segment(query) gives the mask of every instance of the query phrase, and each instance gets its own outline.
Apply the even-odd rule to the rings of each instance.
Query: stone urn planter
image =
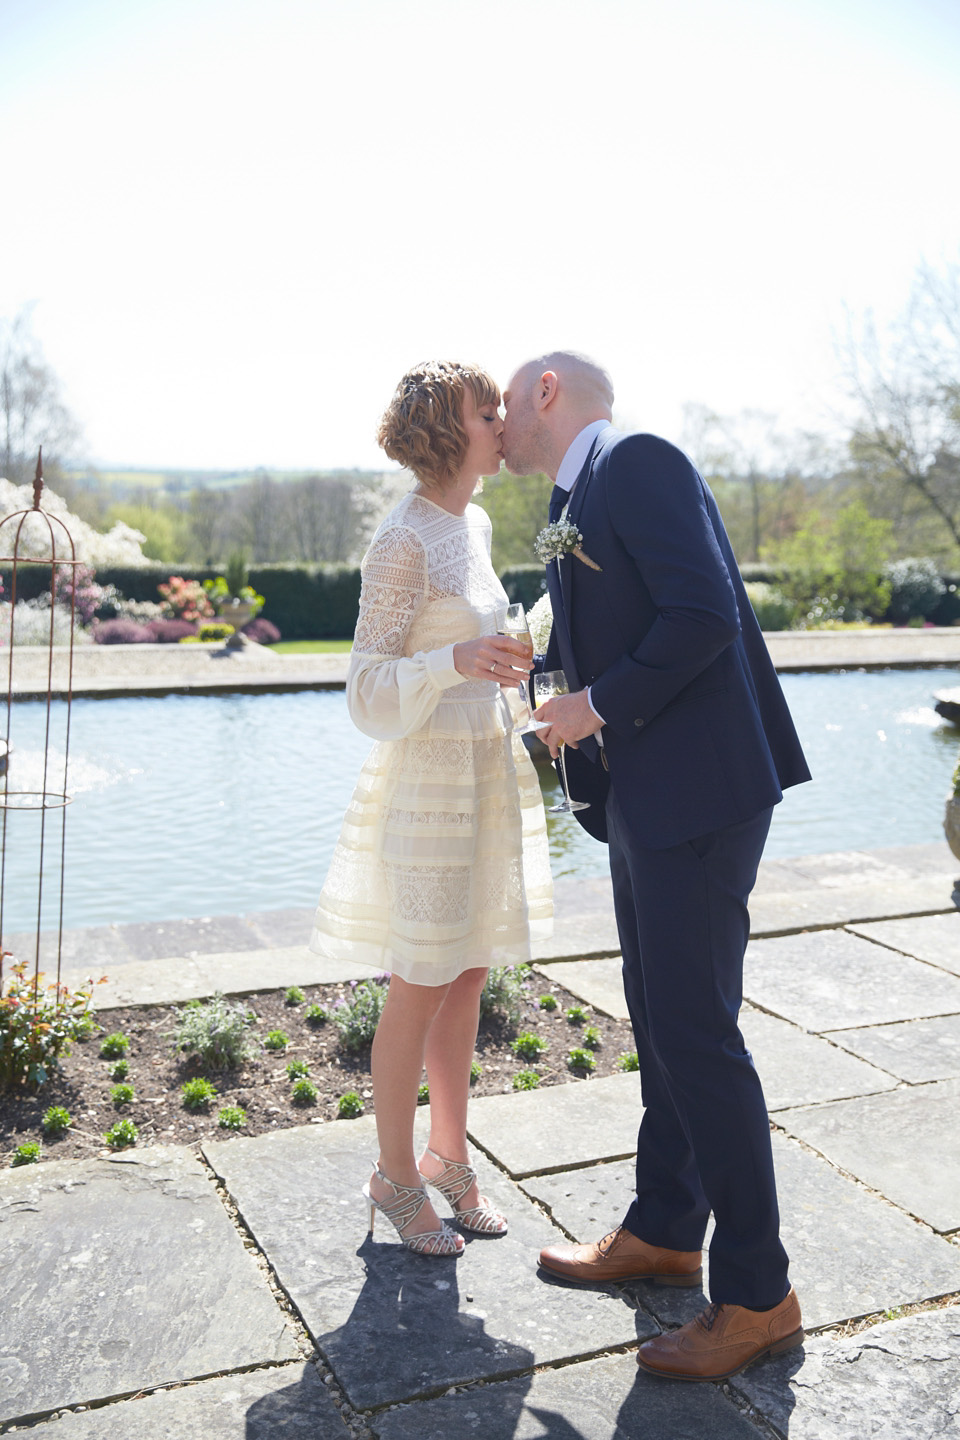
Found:
[[[251,604],[235,600],[222,605],[218,612],[218,619],[234,627],[234,633],[226,639],[225,646],[229,649],[235,649],[242,648],[247,642],[241,632],[243,627],[253,618],[254,608]]]

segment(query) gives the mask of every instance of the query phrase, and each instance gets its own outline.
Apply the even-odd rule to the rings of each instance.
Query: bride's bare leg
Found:
[[[436,1154],[452,1161],[467,1161],[466,1119],[471,1067],[478,1029],[480,997],[488,972],[484,967],[464,971],[449,987],[446,997],[426,1036],[425,1062],[429,1084],[431,1126],[429,1146]],[[423,1155],[420,1164],[421,1171],[429,1177],[440,1173],[443,1167],[429,1155]],[[465,1210],[479,1203],[478,1187],[475,1182],[459,1203]]]
[[[371,1065],[376,1123],[380,1148],[380,1169],[392,1180],[402,1185],[417,1186],[421,1184],[413,1146],[413,1125],[428,1033],[436,1017],[444,1007],[449,987],[412,985],[394,974],[391,978],[387,999],[373,1041]],[[409,1229],[409,1234],[439,1229],[439,1218],[428,1200]],[[380,1200],[390,1199],[393,1192],[375,1177],[370,1182],[371,1195]]]

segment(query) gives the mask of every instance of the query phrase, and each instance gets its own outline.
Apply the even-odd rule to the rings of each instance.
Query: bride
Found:
[[[471,499],[482,476],[498,473],[502,456],[499,388],[475,365],[431,361],[405,374],[379,426],[378,441],[389,457],[413,471],[417,485],[382,522],[363,561],[360,609],[347,683],[348,708],[356,726],[377,741],[361,773],[319,901],[310,947],[320,954],[390,972],[389,990],[372,1048],[373,1095],[380,1153],[365,1193],[370,1205],[370,1231],[377,1208],[394,1223],[405,1246],[423,1255],[460,1255],[464,1238],[439,1219],[424,1189],[425,1179],[447,1198],[461,1229],[491,1235],[505,1234],[508,1223],[479,1195],[465,1140],[467,1101],[481,994],[490,964],[517,964],[529,958],[531,940],[549,936],[553,904],[544,815],[535,771],[514,728],[510,700],[531,666],[521,643],[495,633],[507,596],[490,563],[490,519]],[[412,1136],[422,1067],[429,1081],[430,1137],[418,1163]]]

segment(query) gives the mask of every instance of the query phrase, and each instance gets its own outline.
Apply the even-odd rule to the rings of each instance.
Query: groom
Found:
[[[556,351],[521,365],[505,389],[504,459],[513,474],[547,473],[555,479],[549,521],[570,521],[582,535],[579,555],[567,552],[546,564],[554,621],[544,668],[564,668],[572,694],[550,700],[536,713],[551,726],[541,733],[554,756],[565,741],[571,791],[592,807],[578,813],[594,836],[608,841],[626,996],[640,1060],[644,1109],[637,1144],[636,1196],[619,1227],[597,1243],[548,1247],[539,1256],[544,1269],[582,1284],[637,1277],[679,1287],[699,1284],[704,1230],[711,1209],[717,1222],[710,1249],[710,1306],[693,1322],[641,1345],[637,1362],[648,1372],[691,1380],[721,1380],[760,1357],[801,1344],[804,1332],[782,1245],[767,1113],[759,1079],[738,1028],[743,960],[749,929],[747,906],[772,815],[784,787],[810,779],[801,748],[711,492],[683,453],[653,434],[620,434],[610,425],[613,391],[607,372],[583,356]]]

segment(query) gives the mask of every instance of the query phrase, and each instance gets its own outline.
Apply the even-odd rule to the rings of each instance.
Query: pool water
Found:
[[[314,905],[357,774],[371,743],[349,721],[343,692],[301,692],[292,694],[146,697],[74,701],[71,714],[70,787],[76,798],[66,814],[65,928]],[[815,780],[789,791],[775,813],[766,858],[941,840],[943,808],[960,736],[933,711],[934,693],[960,683],[957,669],[785,675],[781,677]],[[4,864],[4,935],[36,927],[39,815],[8,814]],[[554,875],[596,875],[606,871],[606,848],[591,840],[570,816],[549,817]],[[30,789],[41,771],[44,709],[39,702],[17,702],[12,721],[11,788]],[[59,819],[48,815],[46,897],[58,894]],[[540,771],[545,797],[557,793],[552,768]],[[56,914],[44,908],[44,925],[56,925]]]

